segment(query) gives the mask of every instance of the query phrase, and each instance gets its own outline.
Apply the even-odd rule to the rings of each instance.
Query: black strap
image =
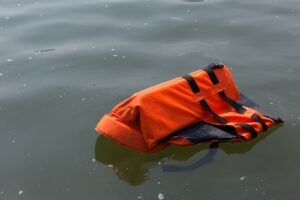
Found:
[[[189,75],[184,75],[183,78],[188,82],[191,89],[192,89],[193,93],[199,93],[200,91],[200,90],[195,80]]]
[[[245,123],[239,123],[241,124],[236,124],[242,127],[248,131],[251,135],[252,139],[253,138],[257,137],[257,131],[251,126]]]
[[[263,131],[267,131],[268,128],[266,124],[262,118],[258,115],[257,114],[253,114],[251,117],[251,118],[260,123],[263,129]]]
[[[203,99],[204,100],[199,101],[200,105],[202,105],[204,109],[212,114],[214,118],[218,120],[221,124],[227,124],[228,122],[226,119],[220,116],[211,109],[207,102]]]
[[[223,97],[223,99],[235,109],[238,113],[242,114],[246,112],[246,110],[243,106],[227,96],[224,91],[220,91],[222,92],[219,92],[219,95]]]
[[[221,124],[225,124],[229,122],[228,121],[220,116],[211,109],[207,102],[203,99],[204,100],[199,101],[200,105],[202,105],[205,110],[212,114],[214,118],[218,120]],[[200,90],[196,82],[193,77],[190,76],[190,75],[186,75],[182,77],[188,82],[188,83],[193,92],[193,93],[197,93],[201,91]]]
[[[211,80],[214,85],[219,83],[219,81],[215,74],[213,70],[215,68],[222,68],[225,66],[221,65],[217,65],[213,63],[212,63],[205,68],[203,70],[207,72]]]

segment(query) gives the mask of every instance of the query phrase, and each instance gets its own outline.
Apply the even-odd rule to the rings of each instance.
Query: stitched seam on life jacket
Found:
[[[206,99],[211,96],[218,94],[220,92],[225,90],[226,88],[226,86],[219,84],[212,86],[211,89],[208,90],[204,92],[200,92],[196,93],[195,94],[194,100],[196,101],[200,101],[204,99]]]

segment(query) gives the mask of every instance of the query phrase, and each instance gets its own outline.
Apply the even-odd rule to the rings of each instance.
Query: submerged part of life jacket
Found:
[[[96,126],[96,130],[119,143],[137,151],[148,152],[152,152],[160,150],[171,144],[182,145],[192,145],[207,142],[238,142],[247,141],[255,137],[260,133],[277,124],[284,121],[276,116],[265,111],[255,103],[239,92],[228,67],[223,64],[212,64],[207,67],[191,73],[157,85],[136,93],[113,108],[111,112],[103,117]]]

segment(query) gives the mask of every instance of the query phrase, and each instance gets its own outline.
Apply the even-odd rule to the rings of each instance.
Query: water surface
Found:
[[[300,149],[299,141],[300,107],[300,71],[299,67],[300,37],[300,5],[298,0],[268,0],[264,1],[212,0],[195,1],[165,0],[130,1],[114,0],[109,1],[93,0],[46,0],[42,1],[0,0],[0,162],[0,199],[73,199],[158,199],[158,194],[162,193],[165,199],[179,200],[188,199],[298,199],[300,195],[299,185]],[[182,166],[192,165],[209,151],[207,145],[184,148],[171,147],[157,154],[145,155],[124,148],[99,135],[94,130],[97,121],[116,104],[133,93],[157,83],[182,75],[220,59],[230,66],[241,91],[261,105],[278,113],[286,122],[284,126],[268,133],[247,144],[222,144],[213,161],[199,168],[182,172],[164,172],[161,166],[167,164]]]

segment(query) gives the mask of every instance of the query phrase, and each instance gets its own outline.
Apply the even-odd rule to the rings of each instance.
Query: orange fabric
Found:
[[[238,133],[247,139],[251,139],[251,135],[243,128],[235,124],[246,122],[254,128],[258,132],[262,132],[262,126],[251,118],[252,113],[258,114],[265,122],[269,126],[273,126],[275,122],[261,114],[257,111],[250,108],[243,114],[239,114],[220,97],[217,93],[223,90],[227,96],[236,101],[240,98],[238,88],[234,82],[228,67],[225,66],[221,69],[215,69],[214,71],[219,81],[219,84],[213,85],[207,73],[203,70],[198,70],[189,74],[195,79],[199,88],[201,89],[200,93],[194,94],[191,89],[186,80],[180,77],[157,85],[133,94],[131,97],[119,104],[112,110],[110,114],[104,116],[96,126],[96,130],[123,145],[136,150],[146,152],[156,151],[165,147],[170,143],[181,145],[193,145],[188,140],[181,138],[174,138],[168,141],[159,144],[159,142],[174,132],[181,129],[196,123],[200,121],[204,121],[212,124],[221,125],[218,121],[209,114],[199,103],[200,100],[205,99],[213,111],[229,121],[227,125],[231,125],[235,127]]]

